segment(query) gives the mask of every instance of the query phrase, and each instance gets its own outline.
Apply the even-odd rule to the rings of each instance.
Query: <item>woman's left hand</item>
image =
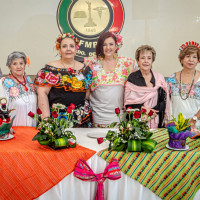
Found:
[[[192,119],[189,121],[189,124],[191,124],[191,128],[195,128],[196,120]]]

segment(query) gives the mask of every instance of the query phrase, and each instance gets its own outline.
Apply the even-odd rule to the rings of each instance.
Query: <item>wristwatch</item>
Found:
[[[192,118],[195,122],[196,121],[198,120],[197,116],[193,116]]]

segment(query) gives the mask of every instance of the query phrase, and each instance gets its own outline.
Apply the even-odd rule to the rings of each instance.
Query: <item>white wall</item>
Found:
[[[154,70],[162,73],[165,77],[181,69],[178,59],[179,50],[179,46],[186,41],[192,40],[200,42],[200,0],[122,0],[125,11],[125,21],[123,29],[121,33],[124,39],[124,45],[120,50],[119,54],[125,56],[134,58],[135,51],[140,45],[149,44],[153,46],[157,52],[157,57],[153,67]],[[8,74],[9,70],[5,65],[8,54],[15,50],[23,51],[31,58],[31,66],[26,69],[27,74],[36,74],[39,69],[44,66],[44,64],[56,59],[56,52],[54,48],[55,44],[55,40],[59,32],[56,19],[56,13],[59,0],[0,0],[0,66],[4,74]]]

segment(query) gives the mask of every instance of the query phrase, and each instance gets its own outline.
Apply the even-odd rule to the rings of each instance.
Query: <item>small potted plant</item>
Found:
[[[38,129],[38,133],[34,136],[32,140],[36,140],[42,145],[47,145],[52,148],[55,149],[60,149],[64,148],[73,147],[72,148],[76,146],[76,138],[73,134],[72,129],[70,129],[74,127],[74,122],[79,123],[79,122],[73,119],[73,112],[75,112],[75,106],[76,105],[72,104],[65,109],[65,106],[57,103],[52,106],[52,117],[50,117],[43,119],[41,115],[42,115],[41,109],[37,109],[37,115],[31,112],[28,113],[29,116],[36,119],[38,122],[38,124],[36,128]],[[61,113],[60,111],[62,111],[62,115]]]
[[[121,121],[120,114],[120,109],[116,107],[115,112],[119,118],[119,123],[115,122],[111,124],[111,127],[118,126],[118,131],[109,130],[105,138],[106,139],[98,138],[98,143],[102,143],[105,139],[109,141],[109,150],[122,151],[131,152],[129,151],[134,151],[151,153],[155,147],[157,143],[154,139],[150,139],[153,133],[154,132],[151,132],[147,123],[152,117],[154,113],[154,111],[153,110],[147,111],[147,109],[142,108],[141,110],[128,108],[126,112],[124,114]]]

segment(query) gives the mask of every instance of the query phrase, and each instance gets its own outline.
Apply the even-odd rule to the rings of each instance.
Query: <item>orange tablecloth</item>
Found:
[[[13,139],[5,141],[0,141],[0,198],[1,200],[5,199],[6,200],[10,199],[15,200],[25,200],[32,199],[36,198],[51,188],[73,171],[76,163],[80,158],[86,160],[90,158],[96,152],[78,145],[76,148],[72,148],[59,150],[53,150],[48,147],[40,145],[37,141],[32,141],[33,136],[37,133],[36,129],[32,127],[14,127],[15,133]]]

